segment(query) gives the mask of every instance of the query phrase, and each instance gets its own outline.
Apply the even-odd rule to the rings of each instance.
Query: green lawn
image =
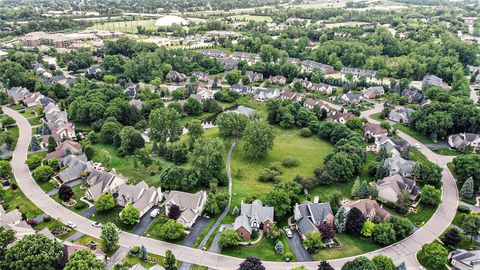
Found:
[[[26,109],[26,110],[21,112],[22,115],[26,118],[32,117],[37,115],[36,114],[34,110],[32,109]]]
[[[30,118],[28,119],[29,123],[33,126],[41,125],[42,123],[42,117],[33,117],[35,118]]]
[[[314,260],[327,260],[346,257],[354,256],[362,254],[381,248],[381,246],[370,239],[365,239],[357,236],[353,236],[346,234],[337,234],[336,237],[337,241],[343,246],[337,249],[325,249],[318,252],[317,254],[313,255]]]
[[[238,21],[246,21],[263,22],[272,22],[272,18],[270,16],[266,16],[248,15],[238,15],[230,17],[231,18]]]
[[[142,26],[146,28],[146,29],[150,29],[152,30],[156,29],[155,24],[155,20],[137,20],[135,21],[125,21],[111,22],[97,23],[92,26],[91,29],[95,29],[111,31],[116,31],[135,34],[138,33],[137,28],[137,26]]]
[[[213,113],[209,113],[205,112],[201,114],[196,116],[183,116],[180,120],[180,124],[183,126],[187,125],[190,121],[195,120],[203,121],[206,120],[216,114]]]
[[[149,268],[156,264],[163,266],[164,264],[164,257],[159,255],[148,253],[148,257],[152,258],[156,260],[156,263],[153,263],[146,261],[141,260],[138,256],[128,255],[126,256],[122,262],[124,266],[132,267],[138,263],[140,263],[143,267],[148,268]]]
[[[420,203],[417,208],[417,213],[410,213],[405,216],[413,223],[417,226],[420,227],[424,225],[431,217],[435,212],[437,208],[435,207],[428,206],[421,203]]]
[[[436,153],[441,155],[452,156],[457,156],[461,154],[461,152],[457,151],[456,150],[445,147],[443,148],[432,148],[431,150]]]
[[[274,248],[276,243],[273,239],[268,239],[265,237],[258,243],[254,245],[250,246],[240,246],[229,248],[223,248],[220,254],[236,257],[245,258],[249,256],[255,256],[261,260],[276,261],[284,261],[284,255],[286,253],[290,253],[294,256],[293,252],[291,250],[287,240],[284,234],[282,232],[280,239],[284,245],[284,249],[285,253],[283,254],[276,254]],[[293,261],[297,261],[295,257]]]
[[[431,139],[427,136],[416,131],[412,129],[408,126],[404,124],[394,124],[393,127],[411,136],[417,140],[422,143],[434,143],[432,139]]]
[[[82,123],[76,122],[74,122],[76,131],[79,132],[88,132],[92,130],[92,127],[90,125]]]
[[[43,221],[33,226],[34,229],[38,231],[43,230],[41,229],[47,228],[50,230],[62,227],[66,227],[66,225],[55,219],[51,218],[50,221],[47,222]],[[70,231],[66,233],[59,236],[58,237],[59,239],[64,240],[71,236],[71,235],[75,234],[76,230],[72,229],[70,229]]]
[[[19,208],[20,212],[24,213],[26,215],[27,219],[31,219],[41,215],[43,212],[25,196],[19,188],[15,191],[10,189],[3,191],[3,195],[2,197],[4,201],[3,205],[4,209],[8,212],[15,209],[15,208]],[[2,194],[2,191],[0,191],[0,194]]]
[[[21,104],[15,104],[11,106],[9,106],[9,107],[14,110],[19,110],[25,108],[25,106]]]
[[[67,206],[63,204],[59,198],[58,194],[55,194],[52,198],[63,206],[74,212],[78,214],[80,214],[86,211],[89,207],[89,205],[79,200],[82,196],[83,197],[86,191],[85,189],[80,189],[81,185],[77,185],[72,188],[72,189],[75,195],[71,198],[77,201],[77,204],[73,206]],[[79,209],[79,206],[83,206],[81,207]]]
[[[410,156],[410,160],[417,162],[425,162],[429,161],[419,150],[413,147],[412,146]]]
[[[385,121],[385,119],[381,119],[380,116],[382,113],[380,112],[378,113],[377,113],[370,115],[370,119],[371,118],[380,122],[383,121]]]
[[[119,228],[123,231],[125,231],[130,232],[133,228],[135,226],[129,226],[124,224],[118,220],[119,213],[123,210],[123,208],[118,206],[108,211],[97,211],[92,214],[88,218],[94,221],[97,221],[103,224],[110,222],[114,223]]]
[[[56,188],[56,185],[53,183],[49,181],[45,182],[41,181],[36,181],[39,186],[43,191],[48,192]]]
[[[162,238],[162,237],[159,233],[160,227],[166,222],[167,222],[168,218],[166,217],[164,212],[161,213],[161,214],[156,217],[149,227],[144,233],[145,236],[155,239],[169,242],[173,243],[180,244],[182,243],[186,235],[175,240],[169,240]]]
[[[102,249],[102,240],[97,238],[92,237],[88,235],[84,235],[75,241],[75,243],[85,246],[87,246],[88,243],[92,241],[98,243],[98,248],[101,249]],[[106,256],[110,257],[114,254],[116,250],[114,250],[109,252],[105,251],[104,252],[108,255]]]

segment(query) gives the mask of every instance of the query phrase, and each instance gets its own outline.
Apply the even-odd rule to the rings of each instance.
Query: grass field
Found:
[[[77,185],[72,188],[74,194],[75,195],[71,198],[78,202],[77,203],[77,204],[73,206],[67,206],[63,204],[59,198],[58,194],[57,194],[51,197],[63,206],[74,212],[78,214],[80,214],[87,210],[89,207],[89,205],[80,201],[80,198],[83,197],[86,191],[85,189],[80,189],[81,185]],[[80,205],[84,206],[80,208],[76,208],[79,207],[76,205]]]
[[[342,247],[338,249],[325,249],[320,251],[313,256],[314,260],[326,260],[339,258],[353,256],[365,253],[381,248],[381,246],[370,239],[365,239],[357,236],[353,236],[346,234],[337,234],[336,237]]]
[[[67,227],[59,221],[55,219],[51,218],[50,221],[47,222],[43,221],[33,226],[34,229],[38,231],[43,230],[41,229],[47,228],[50,230],[62,227]],[[63,240],[69,237],[75,233],[77,231],[73,229],[70,229],[67,233],[63,234],[58,237],[59,239]]]
[[[272,18],[270,16],[266,16],[248,15],[235,15],[235,16],[228,17],[231,18],[236,21],[247,21],[264,22],[272,22]]]
[[[113,22],[97,23],[92,26],[91,29],[105,30],[110,31],[115,31],[127,33],[131,33],[135,34],[138,33],[137,28],[137,26],[141,26],[146,28],[147,29],[156,29],[155,24],[156,20],[139,20],[137,21],[125,21]]]
[[[418,209],[417,213],[410,213],[405,216],[406,217],[413,223],[417,226],[420,227],[424,225],[431,217],[435,212],[437,208],[438,207],[433,207],[425,205],[421,203],[420,203],[418,207]]]
[[[126,256],[122,262],[124,266],[132,267],[133,266],[139,263],[145,268],[149,268],[155,265],[156,264],[163,266],[164,264],[164,257],[159,255],[148,253],[148,257],[152,258],[156,260],[156,263],[152,263],[148,261],[141,260],[138,256],[134,256],[130,254]]]
[[[29,123],[33,126],[36,126],[42,124],[42,117],[32,117],[34,118],[30,118],[28,119]]]
[[[6,212],[12,211],[16,208],[19,208],[20,212],[26,215],[27,219],[31,219],[41,215],[43,212],[25,196],[19,188],[17,188],[16,191],[9,189],[4,191],[3,198],[4,201],[3,206]]]
[[[37,115],[36,114],[33,109],[26,109],[26,110],[21,112],[22,115],[26,118],[32,117]]]
[[[123,210],[123,208],[118,206],[108,211],[97,211],[90,216],[88,218],[94,221],[97,221],[103,224],[105,224],[109,222],[116,224],[118,228],[119,228],[123,231],[128,231],[128,232],[132,230],[134,226],[129,226],[124,224],[118,220],[119,213]]]
[[[268,239],[267,240],[265,236],[260,242],[251,246],[239,246],[230,248],[226,248],[222,249],[221,254],[236,257],[245,258],[249,256],[255,256],[261,260],[276,261],[284,261],[283,255],[275,254],[275,246],[276,242],[272,239]],[[284,234],[282,232],[280,239],[284,246],[285,255],[287,253],[292,253],[293,257],[295,257],[289,246],[288,242]],[[292,261],[296,261],[296,257],[295,259]]]
[[[427,143],[434,143],[432,139],[431,139],[427,136],[418,132],[403,124],[394,124],[393,127],[409,135],[414,138],[420,142],[424,144]]]

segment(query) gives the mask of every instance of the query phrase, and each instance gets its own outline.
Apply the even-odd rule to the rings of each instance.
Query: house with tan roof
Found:
[[[304,102],[304,107],[310,110],[312,110],[315,106],[319,106],[320,108],[321,109],[327,111],[325,112],[329,112],[330,108],[329,105],[322,101],[323,100],[317,99],[307,98]]]
[[[46,157],[48,161],[49,160],[53,158],[57,158],[59,159],[64,157],[70,154],[76,154],[81,152],[82,150],[82,146],[77,142],[70,140],[65,140],[56,147],[55,151],[48,153]]]
[[[368,139],[369,138],[376,138],[381,136],[385,136],[389,133],[388,132],[387,130],[382,128],[379,124],[369,123],[365,123],[364,128],[364,137]]]
[[[23,220],[21,212],[17,208],[7,213],[0,204],[0,227],[4,227],[6,229],[11,229],[15,232],[15,236],[17,240],[22,239],[25,235],[35,234],[36,232],[32,227]]]
[[[96,201],[102,194],[109,193],[115,193],[118,189],[118,187],[126,183],[126,178],[122,175],[117,175],[113,169],[112,172],[104,172],[97,170],[93,170],[88,176],[86,181],[89,186],[85,194],[85,198],[91,201]]]
[[[60,160],[60,166],[64,167],[66,168],[58,173],[59,179],[64,183],[72,181],[86,176],[86,174],[92,171],[94,166],[92,161],[87,161],[86,155],[75,156],[77,155],[70,154]]]
[[[29,108],[41,105],[40,100],[44,98],[44,97],[45,96],[38,92],[33,92],[35,93],[27,92],[23,97],[23,101],[25,105]]]
[[[375,200],[369,199],[359,199],[361,200],[352,201],[345,204],[344,206],[350,209],[353,208],[357,208],[362,213],[365,218],[369,220],[373,220],[377,219],[383,222],[384,221],[390,217],[390,213],[379,205]]]
[[[286,91],[282,93],[280,97],[281,99],[285,99],[292,100],[294,102],[298,102],[302,100],[303,96],[301,93],[295,92]]]
[[[354,115],[354,114],[349,112],[345,113],[336,112],[336,113],[330,116],[330,117],[333,122],[337,122],[340,123],[345,124],[347,120],[355,116]]]
[[[118,187],[116,201],[119,206],[124,207],[128,204],[131,204],[138,209],[140,213],[140,217],[149,211],[153,206],[157,205],[162,198],[161,188],[149,187],[143,180],[135,185],[124,184]]]
[[[173,190],[169,192],[164,194],[165,200],[163,204],[165,208],[165,213],[168,215],[171,206],[174,205],[180,206],[179,207],[182,212],[180,216],[177,220],[180,223],[186,228],[191,228],[197,219],[201,214],[205,206],[207,199],[207,193],[204,191],[199,191],[193,194],[185,192]]]
[[[396,204],[398,200],[398,196],[404,191],[408,193],[410,200],[415,201],[420,193],[420,188],[416,185],[415,181],[404,177],[398,174],[388,176],[382,179],[377,181],[375,185],[378,193],[377,197],[380,201],[393,203]]]
[[[454,134],[449,136],[448,138],[448,142],[451,148],[458,149],[462,150],[463,149],[467,147],[471,147],[473,151],[480,151],[480,134],[470,133],[460,133],[458,134]]]

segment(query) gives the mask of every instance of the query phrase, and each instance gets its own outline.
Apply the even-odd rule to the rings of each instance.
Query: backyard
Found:
[[[257,243],[250,246],[240,246],[228,248],[223,248],[220,254],[236,257],[245,258],[249,256],[255,256],[261,260],[276,261],[285,261],[284,255],[289,254],[293,255],[293,261],[297,261],[292,252],[284,234],[282,233],[280,237],[280,241],[282,241],[284,248],[284,254],[280,255],[275,253],[275,240],[269,239],[265,237]]]
[[[354,256],[372,251],[382,247],[371,239],[368,239],[357,236],[353,236],[346,234],[337,234],[336,237],[337,241],[341,244],[341,248],[324,249],[320,251],[312,257],[316,260],[327,260],[346,257]]]
[[[98,210],[88,217],[91,220],[99,222],[103,224],[108,224],[106,223],[111,222],[113,223],[119,228],[123,231],[125,231],[130,232],[134,227],[135,226],[130,226],[123,223],[118,220],[119,213],[124,209],[120,206],[116,206],[116,207],[110,210],[104,211],[98,211]]]

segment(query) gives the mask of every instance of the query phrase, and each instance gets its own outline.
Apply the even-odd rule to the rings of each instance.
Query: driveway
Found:
[[[142,235],[148,228],[155,218],[150,217],[150,213],[155,209],[160,209],[161,213],[162,212],[164,208],[160,208],[159,206],[154,206],[146,213],[142,216],[140,220],[137,224],[132,231],[132,233],[138,235]]]
[[[297,258],[298,261],[303,262],[309,261],[313,261],[312,257],[308,252],[303,245],[303,241],[301,236],[298,231],[296,229],[292,230],[292,238],[287,238],[290,247]]]
[[[189,234],[187,235],[182,244],[185,246],[191,247],[196,240],[204,230],[208,223],[209,219],[202,216],[198,217]]]
[[[95,213],[96,209],[96,208],[97,207],[93,206],[91,207],[84,212],[80,214],[82,215],[80,216],[87,217],[88,217],[94,213]]]

